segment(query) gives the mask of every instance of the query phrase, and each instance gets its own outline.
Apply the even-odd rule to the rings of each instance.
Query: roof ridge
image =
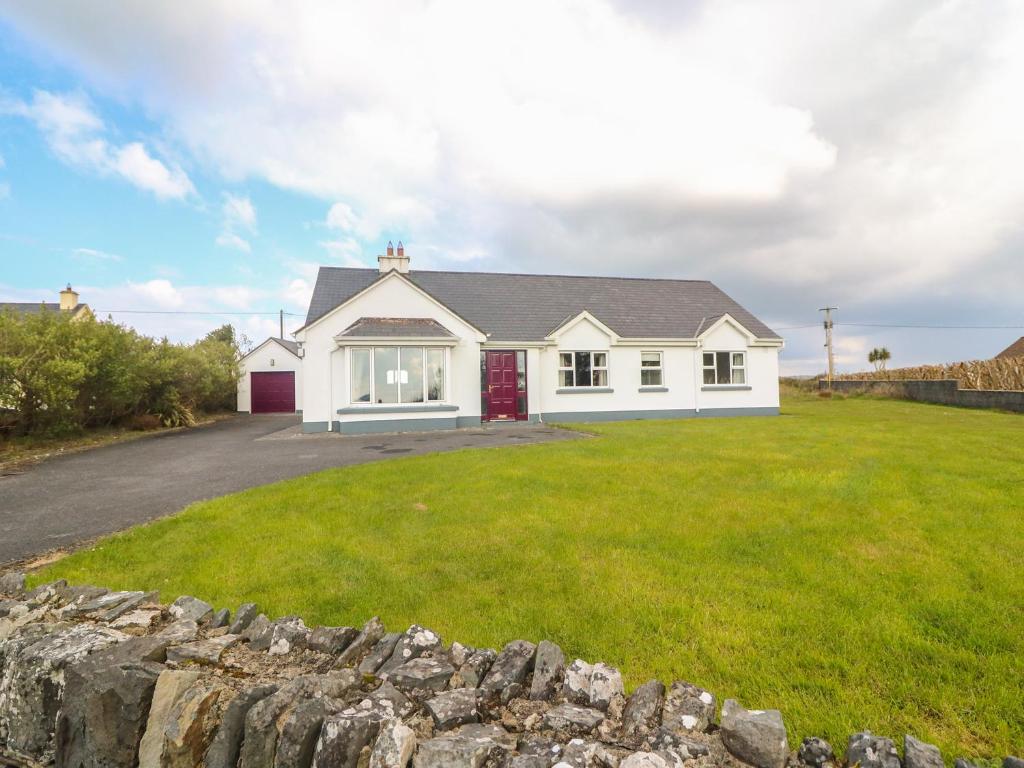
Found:
[[[410,270],[405,276],[414,278],[418,273],[461,275],[487,275],[521,277],[564,278],[575,279],[598,280],[649,281],[654,281],[680,283],[702,283],[714,285],[712,281],[706,279],[684,278],[652,277],[601,275],[578,275],[547,273],[473,271],[456,270]],[[320,269],[377,272],[377,268],[369,267],[353,267],[326,265],[320,265]]]

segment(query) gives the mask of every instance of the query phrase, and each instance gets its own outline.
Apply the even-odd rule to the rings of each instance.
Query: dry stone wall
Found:
[[[152,594],[51,583],[26,592],[22,574],[0,575],[0,764],[68,768],[191,768],[667,768],[727,766],[838,768],[840,762],[827,742],[809,737],[791,752],[780,712],[748,710],[728,699],[719,712],[714,694],[688,682],[646,682],[627,697],[619,671],[605,664],[566,659],[556,643],[514,640],[499,651],[444,643],[437,633],[415,624],[403,632],[388,632],[376,617],[361,627],[309,627],[297,616],[268,620],[252,603],[241,606],[233,616],[193,597],[182,597],[166,608]],[[944,761],[936,748],[906,736],[902,762],[892,741],[866,732],[851,736],[846,759],[865,768],[941,768]],[[1024,762],[1007,757],[1004,768],[1024,768]]]

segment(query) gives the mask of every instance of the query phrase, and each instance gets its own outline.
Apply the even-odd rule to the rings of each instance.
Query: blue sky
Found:
[[[1024,10],[1013,2],[865,3],[827,9],[812,0],[772,0],[754,5],[724,0],[695,1],[670,14],[657,2],[536,0],[502,8],[463,0],[361,4],[310,2],[285,14],[269,1],[145,4],[55,2],[30,5],[0,1],[0,300],[49,300],[68,281],[98,310],[154,309],[185,314],[114,316],[149,333],[187,341],[228,320],[256,340],[275,331],[278,308],[302,315],[319,264],[372,266],[388,239],[403,239],[416,267],[711,279],[786,336],[783,370],[809,374],[823,368],[818,306],[839,305],[837,340],[841,369],[863,369],[868,348],[885,344],[897,365],[991,356],[1024,332],[1024,221],[1023,132]]]

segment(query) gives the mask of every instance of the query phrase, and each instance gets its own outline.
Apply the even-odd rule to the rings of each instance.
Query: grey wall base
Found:
[[[748,407],[744,408],[708,408],[697,411],[693,409],[673,409],[587,412],[555,412],[543,414],[543,420],[549,422],[604,422],[628,420],[667,419],[715,417],[752,416],[774,416],[779,414],[779,407]]]
[[[972,408],[993,409],[1024,413],[1024,391],[960,389],[958,381],[950,379],[944,380],[840,380],[832,382],[832,389],[839,392],[852,393],[860,392],[894,396],[915,401]],[[828,390],[828,383],[823,380],[818,382],[820,390]]]

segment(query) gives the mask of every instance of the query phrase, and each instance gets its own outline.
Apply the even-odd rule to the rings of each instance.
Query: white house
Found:
[[[298,344],[293,341],[271,337],[239,359],[240,375],[237,387],[237,410],[241,412],[262,413],[294,413],[302,411],[302,362],[298,355]]]
[[[305,325],[295,333],[302,364],[302,414],[304,431],[355,433],[401,431],[474,426],[483,422],[528,421],[595,421],[675,417],[778,414],[778,355],[784,340],[708,281],[700,281],[428,271],[413,271],[400,243],[396,251],[389,245],[385,256],[379,256],[379,269],[320,267]]]

